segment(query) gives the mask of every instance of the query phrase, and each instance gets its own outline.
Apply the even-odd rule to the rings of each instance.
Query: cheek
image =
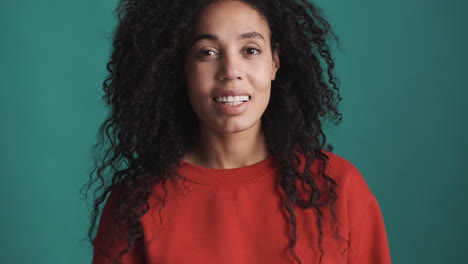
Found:
[[[188,87],[188,91],[190,96],[195,95],[207,94],[213,78],[211,76],[211,71],[205,67],[201,67],[197,64],[193,64],[186,68],[186,82]]]
[[[260,89],[267,89],[271,86],[272,76],[272,61],[268,59],[262,59],[264,60],[259,60],[259,61],[250,65],[249,73],[251,81],[256,86]]]
[[[271,93],[271,79],[267,77],[267,72],[264,73],[266,74],[258,75],[258,74],[251,78],[251,82],[254,88],[255,100],[255,104],[253,105],[256,110],[255,111],[262,114],[265,110],[269,102]]]
[[[271,70],[266,68],[258,68],[251,74],[250,75],[250,81],[254,88],[256,93],[269,94],[270,92],[272,79],[271,81]]]
[[[207,110],[206,106],[210,104],[211,99],[210,94],[212,91],[213,84],[212,69],[211,69],[205,65],[201,66],[194,63],[187,66],[185,75],[189,100],[192,108],[195,112],[198,117],[202,117],[207,114]]]

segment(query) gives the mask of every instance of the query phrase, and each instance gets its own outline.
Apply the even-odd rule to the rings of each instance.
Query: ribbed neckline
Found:
[[[251,165],[238,168],[224,169],[216,169],[201,167],[181,160],[179,166],[179,173],[189,181],[204,185],[234,185],[241,184],[253,181],[267,175],[272,172],[278,169],[277,164],[274,157],[271,155],[259,162]]]

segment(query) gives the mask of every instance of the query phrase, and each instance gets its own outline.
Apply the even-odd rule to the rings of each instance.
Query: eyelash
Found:
[[[212,49],[207,49],[205,50],[200,51],[200,56],[203,57],[208,57],[211,56],[206,54],[209,52],[211,52],[218,53]],[[261,49],[254,47],[249,47],[245,49],[246,51],[255,50],[256,53],[252,54],[249,53],[248,55],[255,55],[261,53],[262,51]]]
[[[249,47],[251,48],[246,48],[246,50],[255,50],[257,53],[256,54],[260,53],[262,51],[260,49],[253,47]]]

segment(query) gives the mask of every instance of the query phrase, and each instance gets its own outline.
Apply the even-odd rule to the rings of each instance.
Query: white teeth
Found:
[[[244,103],[242,102],[223,102],[223,104],[230,106],[238,105],[239,104]]]
[[[236,105],[245,102],[250,101],[249,96],[223,96],[221,97],[217,97],[216,96],[215,101],[219,103],[223,103],[227,105]]]

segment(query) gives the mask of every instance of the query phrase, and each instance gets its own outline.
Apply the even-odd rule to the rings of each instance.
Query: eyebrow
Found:
[[[239,36],[239,39],[260,39],[264,41],[265,41],[264,37],[259,33],[255,31],[250,32],[244,33]],[[198,41],[206,39],[207,40],[218,40],[218,37],[215,35],[207,33],[201,33],[194,38],[192,42],[192,45],[196,43]]]

